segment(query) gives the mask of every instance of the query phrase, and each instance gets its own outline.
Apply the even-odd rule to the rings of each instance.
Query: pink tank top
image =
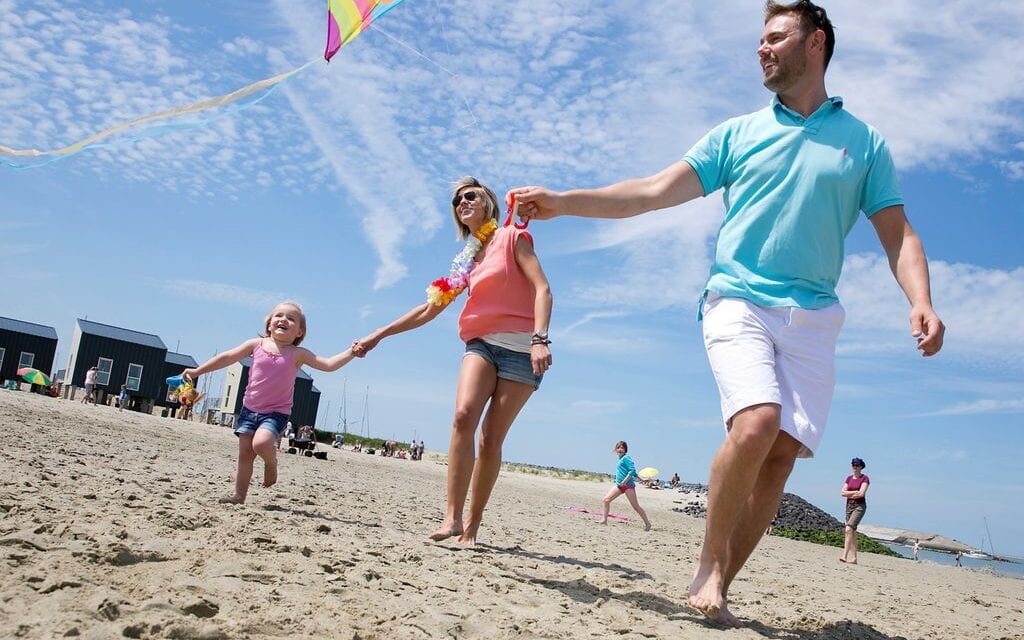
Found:
[[[477,264],[470,273],[468,298],[459,320],[459,336],[465,342],[491,334],[503,332],[521,332],[532,333],[534,329],[534,306],[536,293],[533,285],[522,271],[515,258],[515,246],[520,235],[533,245],[533,240],[529,233],[511,226],[503,226],[496,231],[482,261]]]
[[[295,379],[298,371],[293,358],[295,347],[282,347],[283,354],[277,354],[266,351],[261,340],[252,352],[252,361],[243,402],[244,407],[256,413],[268,413],[275,412],[288,415],[291,411],[293,400]]]

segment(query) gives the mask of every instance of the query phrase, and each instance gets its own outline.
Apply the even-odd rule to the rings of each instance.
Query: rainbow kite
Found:
[[[318,60],[314,59],[292,70],[258,81],[222,96],[201,100],[191,104],[173,108],[139,117],[94,134],[67,146],[51,150],[28,149],[16,149],[0,144],[0,155],[20,157],[49,157],[49,160],[31,164],[19,164],[11,162],[0,162],[14,169],[34,168],[77,153],[87,148],[100,145],[102,141],[120,132],[146,125],[150,126],[118,142],[124,142],[141,139],[176,129],[206,126],[213,118],[167,125],[161,122],[167,119],[227,105],[258,92],[265,91],[262,95],[252,101],[233,107],[237,110],[252,106],[269,95],[279,84],[305,70]],[[341,48],[357,37],[377,19],[401,4],[405,0],[328,0],[328,24],[327,45],[324,56],[327,61]]]
[[[328,27],[327,42],[324,57],[328,62],[336,52],[355,38],[372,23],[403,2],[405,0],[328,0]]]

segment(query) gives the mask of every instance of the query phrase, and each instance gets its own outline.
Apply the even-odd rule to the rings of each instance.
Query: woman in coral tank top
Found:
[[[465,288],[470,291],[459,321],[459,336],[466,344],[456,390],[456,405],[448,456],[447,507],[443,524],[429,536],[436,541],[454,537],[462,544],[475,544],[483,512],[498,475],[503,442],[516,417],[536,389],[552,361],[548,337],[552,300],[549,285],[533,247],[531,234],[513,224],[511,215],[504,226],[498,226],[499,205],[494,192],[470,176],[458,180],[453,191],[452,212],[459,239],[468,239],[464,248],[454,259],[448,277],[436,280],[427,291],[428,300],[353,344],[353,355],[362,356],[387,337],[417,328],[436,318]],[[464,504],[471,489],[468,519],[463,517]],[[479,450],[474,457],[474,440],[479,426]]]

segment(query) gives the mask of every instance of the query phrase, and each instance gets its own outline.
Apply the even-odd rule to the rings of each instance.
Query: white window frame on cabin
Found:
[[[126,388],[130,391],[139,391],[143,369],[144,369],[143,365],[134,363],[130,363],[128,367],[128,372],[126,378]],[[138,367],[138,375],[133,377],[132,373],[133,367]],[[135,387],[132,386],[132,380],[135,379]]]
[[[114,362],[113,359],[101,357],[98,358],[97,366],[96,385],[108,386],[110,377]],[[104,362],[108,363],[107,368],[104,370]]]
[[[6,348],[0,347],[0,367],[2,367],[3,360],[4,360]]]
[[[34,353],[26,352],[20,352],[19,363],[18,369],[25,368],[32,368],[34,361]],[[25,358],[26,354],[29,358],[27,364],[25,362]]]

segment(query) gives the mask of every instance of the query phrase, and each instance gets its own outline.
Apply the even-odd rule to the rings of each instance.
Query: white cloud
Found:
[[[927,416],[952,416],[998,414],[1009,414],[1024,413],[1024,400],[1018,399],[980,399],[978,400],[959,402],[922,415]]]
[[[284,299],[294,299],[285,293],[268,291],[228,284],[186,279],[169,279],[159,283],[161,288],[173,294],[188,298],[245,307],[261,311],[267,312]]]
[[[1002,168],[1004,173],[1010,178],[1014,180],[1024,180],[1024,161],[1002,161],[997,164]]]

